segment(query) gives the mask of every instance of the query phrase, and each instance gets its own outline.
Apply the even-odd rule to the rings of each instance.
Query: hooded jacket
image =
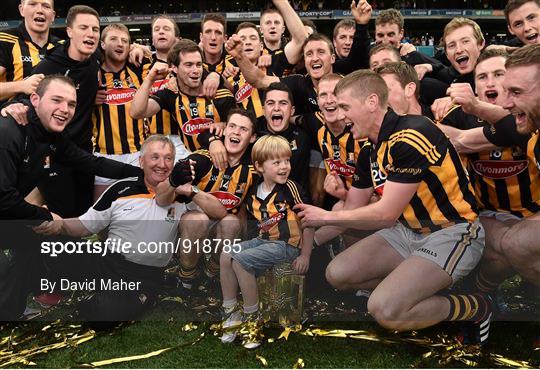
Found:
[[[29,121],[27,126],[18,125],[12,117],[0,117],[0,220],[34,220],[38,223],[43,220],[52,220],[51,213],[44,208],[33,205],[25,201],[24,197],[32,191],[42,177],[47,176],[48,161],[46,157],[52,157],[51,161],[57,162],[70,167],[76,167],[93,174],[110,178],[123,178],[142,175],[142,169],[102,157],[96,157],[78,147],[63,133],[51,133],[46,130],[40,120],[33,106],[29,105],[28,117]]]
[[[90,152],[92,151],[92,145],[91,141],[92,133],[92,125],[91,116],[98,87],[98,73],[100,65],[100,57],[101,53],[97,51],[89,58],[83,61],[77,61],[70,58],[67,53],[70,44],[70,40],[48,51],[47,55],[34,69],[32,73],[37,74],[41,73],[47,75],[59,74],[70,77],[75,83],[77,94],[77,105],[73,119],[65,130],[65,135],[75,142],[78,146]]]

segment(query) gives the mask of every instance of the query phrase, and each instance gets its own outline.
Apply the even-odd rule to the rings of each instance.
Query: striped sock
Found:
[[[191,288],[191,283],[198,275],[197,265],[191,266],[187,266],[180,262],[180,268],[179,275],[185,288]]]
[[[220,265],[219,261],[220,260],[216,261],[213,254],[209,259],[204,258],[204,270],[206,275],[211,278],[218,275],[220,270]],[[219,259],[219,254],[218,257]]]
[[[468,321],[477,322],[482,320],[489,316],[491,304],[489,300],[485,295],[479,294],[469,294],[463,295],[449,294],[444,296],[448,299],[450,306],[450,311],[445,321]]]
[[[477,290],[483,293],[488,293],[496,290],[498,286],[499,286],[501,282],[499,281],[495,282],[490,280],[486,278],[485,274],[479,269],[474,276],[474,285]]]

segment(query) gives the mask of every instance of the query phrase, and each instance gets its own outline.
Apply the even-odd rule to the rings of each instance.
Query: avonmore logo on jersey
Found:
[[[123,88],[121,89],[110,89],[106,91],[107,95],[106,100],[106,104],[113,105],[122,105],[132,101],[134,96],[136,92],[136,89],[130,88]]]
[[[217,198],[227,210],[230,210],[236,208],[239,204],[241,200],[240,198],[235,195],[228,192],[222,191],[217,191],[215,192],[210,192],[210,194]]]
[[[237,103],[240,103],[247,99],[252,95],[253,87],[248,83],[247,83],[239,89],[235,95],[235,99]]]
[[[326,161],[329,167],[330,171],[334,171],[338,174],[345,177],[352,177],[355,171],[355,168],[343,163],[340,161],[327,158]]]
[[[158,80],[153,83],[151,89],[151,93],[154,94],[159,91],[164,89],[166,86],[169,80],[167,77],[166,79]]]
[[[265,220],[259,223],[259,229],[263,232],[267,232],[275,225],[280,221],[285,218],[285,214],[280,212],[278,212]]]
[[[186,122],[182,125],[182,129],[183,133],[190,136],[194,136],[199,134],[209,129],[211,124],[213,120],[209,118],[202,118],[198,117],[200,118],[195,118],[190,120]]]
[[[517,175],[522,172],[528,168],[528,160],[509,161],[489,160],[481,160],[477,161],[474,161],[472,165],[475,172],[481,176],[492,179],[503,179],[512,177]]]

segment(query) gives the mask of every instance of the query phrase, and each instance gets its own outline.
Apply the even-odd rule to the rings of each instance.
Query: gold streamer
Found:
[[[192,345],[197,343],[204,338],[206,333],[204,330],[195,340],[185,343],[174,346],[161,349],[150,352],[145,354],[122,357],[99,361],[95,361],[90,363],[81,364],[82,367],[87,367],[94,368],[117,363],[133,361],[155,357],[167,352]]]
[[[289,336],[291,332],[299,332],[302,328],[302,326],[298,324],[299,325],[292,326],[288,326],[284,328],[284,330],[278,338],[279,339],[283,338],[287,341]]]
[[[263,366],[268,367],[268,363],[266,359],[263,357],[257,354],[255,358],[261,362]]]
[[[111,359],[99,361],[92,362],[88,364],[83,364],[82,367],[93,367],[91,368],[97,367],[124,362],[146,359],[157,356],[161,354],[170,351],[175,347],[168,347],[163,349],[158,350],[145,354]]]
[[[69,347],[73,348],[96,337],[96,333],[90,329],[83,330],[80,325],[65,325],[59,321],[55,321],[39,329],[33,329],[23,330],[28,324],[21,325],[20,327],[12,330],[9,336],[5,337],[0,340],[0,368],[5,367],[12,367],[15,365],[30,366],[34,366],[37,364],[31,359],[39,355],[47,353],[53,350]]]
[[[181,330],[184,332],[189,332],[197,329],[198,327],[193,323],[191,322],[183,326]]]
[[[294,365],[293,364],[293,369],[303,369],[305,366],[304,360],[302,358],[298,358],[298,359]]]

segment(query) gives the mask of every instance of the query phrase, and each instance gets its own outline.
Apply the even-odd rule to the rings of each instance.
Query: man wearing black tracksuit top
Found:
[[[83,61],[72,60],[68,55],[69,41],[53,49],[34,69],[33,73],[41,73],[45,75],[61,74],[72,78],[76,85],[77,97],[77,107],[72,121],[65,131],[65,135],[69,138],[80,148],[87,152],[92,154],[92,133],[91,116],[98,87],[98,73],[100,62],[95,52],[90,58]],[[59,162],[51,161],[49,175],[43,177],[38,186],[50,210],[64,217],[75,217],[85,212],[92,205],[94,179],[92,174],[64,166]]]
[[[29,123],[25,126],[19,125],[12,117],[0,118],[0,232],[2,236],[0,249],[9,249],[11,256],[8,260],[2,259],[0,266],[0,320],[16,319],[24,309],[29,292],[37,289],[35,282],[46,275],[44,261],[40,253],[40,240],[28,227],[38,225],[44,221],[53,220],[53,212],[27,203],[24,199],[46,173],[50,162],[56,162],[68,168],[77,168],[90,174],[113,178],[123,178],[141,175],[141,169],[101,157],[96,157],[80,148],[67,138],[62,131],[72,117],[63,116],[64,126],[52,128],[51,122],[58,122],[59,109],[50,107],[56,105],[62,90],[71,90],[73,110],[75,105],[75,91],[72,82],[64,77],[59,77],[46,77],[40,84],[50,83],[42,89],[40,101],[35,105],[35,95],[31,97],[33,104],[26,102],[29,107],[27,116]],[[44,101],[56,101],[47,105]]]

